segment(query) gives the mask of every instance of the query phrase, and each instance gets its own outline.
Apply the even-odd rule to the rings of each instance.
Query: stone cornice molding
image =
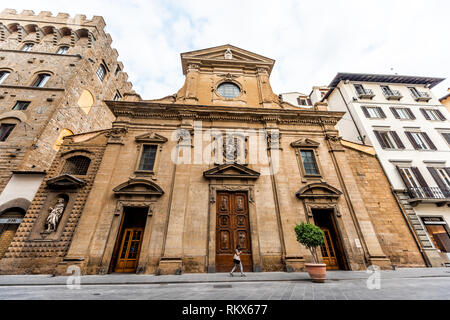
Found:
[[[274,122],[288,124],[297,124],[301,123],[316,124],[326,124],[335,125],[343,116],[345,112],[307,110],[260,108],[234,107],[203,105],[188,106],[181,104],[168,104],[149,102],[106,101],[107,105],[116,117],[147,118],[174,119],[186,119],[186,118],[198,120],[256,122]]]

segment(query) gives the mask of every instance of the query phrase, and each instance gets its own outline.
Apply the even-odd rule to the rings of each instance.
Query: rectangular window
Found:
[[[418,91],[415,87],[408,87],[409,91],[410,90],[414,97],[420,97],[420,93]]]
[[[396,119],[409,120],[414,120],[415,118],[415,117],[410,108],[406,108],[390,107],[390,109],[392,113]]]
[[[0,141],[6,141],[6,140],[14,128],[15,126],[15,124],[1,124],[0,129]]]
[[[302,161],[306,176],[307,175],[320,175],[317,164],[315,160],[314,151],[312,150],[301,150],[301,153]]]
[[[138,170],[147,171],[153,171],[155,159],[156,158],[157,146],[155,145],[143,145],[143,149]]]
[[[420,109],[426,120],[439,120],[443,121],[446,120],[445,116],[439,111],[441,110],[433,109],[424,109],[422,108]]]
[[[26,110],[30,103],[29,101],[17,101],[13,108],[13,110]]]
[[[354,84],[354,88],[355,87],[357,93],[360,94],[364,94],[365,92],[365,91],[362,85],[360,84]]]
[[[442,135],[448,144],[450,145],[450,132],[441,132]]]
[[[397,133],[394,131],[377,131],[375,130],[374,132],[380,144],[383,149],[404,149],[405,147]]]
[[[437,149],[431,140],[425,132],[405,132],[405,133],[413,146],[416,150],[437,150]]]
[[[370,106],[371,107],[365,107],[363,106],[362,108],[363,112],[367,118],[386,118],[386,116],[382,108],[378,107],[374,107]]]
[[[100,64],[96,73],[97,73],[97,75],[100,81],[103,82],[104,78],[106,74],[106,68],[102,65],[104,64]]]
[[[40,88],[44,87],[48,80],[49,80],[50,76],[49,74],[39,74],[36,79],[34,83],[33,82],[32,87],[40,87]]]
[[[450,236],[447,230],[447,224],[442,218],[438,217],[422,217],[422,220],[425,225],[427,232],[431,239],[436,249],[440,250],[442,252],[450,252]]]
[[[392,95],[393,95],[393,93],[389,87],[390,86],[381,86],[381,88],[384,94],[389,96]]]

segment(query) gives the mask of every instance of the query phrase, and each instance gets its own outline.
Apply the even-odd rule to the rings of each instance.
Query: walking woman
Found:
[[[239,245],[236,246],[235,254],[233,258],[234,266],[231,272],[230,271],[230,276],[233,276],[233,272],[235,271],[238,266],[240,267],[241,277],[246,277],[246,276],[243,271],[243,266],[240,257],[241,253]]]

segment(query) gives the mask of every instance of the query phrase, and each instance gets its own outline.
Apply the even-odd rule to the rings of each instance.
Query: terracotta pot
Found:
[[[326,276],[326,264],[325,264],[306,263],[305,266],[307,271],[312,279],[313,282],[317,282],[321,283],[325,282]]]

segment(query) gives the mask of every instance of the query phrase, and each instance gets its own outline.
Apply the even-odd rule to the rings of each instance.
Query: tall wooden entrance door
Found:
[[[146,222],[148,211],[148,207],[125,207],[124,210],[121,223],[115,245],[109,269],[109,272],[132,273],[137,271]]]
[[[242,250],[241,259],[245,272],[253,271],[249,222],[248,203],[247,194],[242,192],[218,192],[216,204],[217,205],[216,212],[216,272],[229,272],[234,267],[233,258],[237,244]]]
[[[124,230],[124,234],[121,245],[117,262],[115,269],[115,272],[133,272],[136,270],[139,256],[144,228],[128,228]]]
[[[332,270],[340,269],[336,258],[336,253],[332,239],[332,237],[329,229],[324,227],[320,227],[324,233],[324,243],[321,247],[321,250],[323,261],[327,266],[327,269]]]

